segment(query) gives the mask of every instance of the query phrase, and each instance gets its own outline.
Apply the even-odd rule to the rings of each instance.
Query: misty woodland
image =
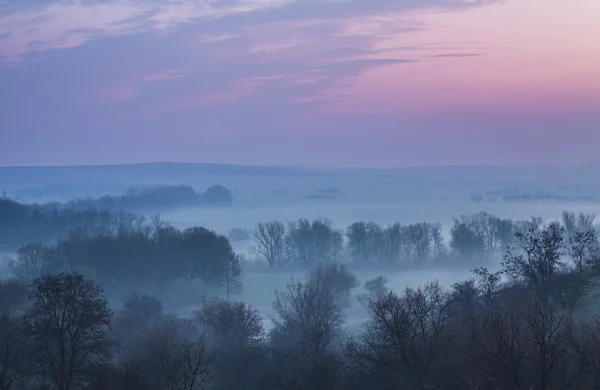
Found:
[[[586,315],[586,298],[595,292],[600,270],[599,232],[593,215],[564,212],[561,221],[501,219],[483,212],[456,218],[446,240],[438,223],[382,225],[358,220],[342,231],[325,219],[263,222],[252,229],[233,229],[225,236],[202,226],[179,230],[160,218],[126,212],[76,208],[43,209],[2,198],[0,202],[0,246],[16,253],[9,261],[10,276],[0,281],[0,389],[121,390],[267,389],[483,389],[600,389],[600,321]],[[303,276],[290,278],[287,287],[274,291],[273,315],[264,319],[256,308],[239,300],[245,288],[244,278],[251,273],[293,272]],[[468,267],[472,276],[446,290],[436,281],[398,291],[389,288],[386,274],[415,268],[428,269],[435,267]],[[348,310],[365,310],[369,318],[358,331],[347,328]],[[235,252],[232,244],[248,241],[254,260]],[[367,269],[382,275],[359,284],[359,275]],[[176,315],[167,307],[194,306],[189,315]]]

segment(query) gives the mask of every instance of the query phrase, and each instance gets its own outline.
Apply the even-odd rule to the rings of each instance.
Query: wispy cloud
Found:
[[[454,58],[473,57],[480,56],[483,54],[481,53],[450,53],[448,54],[438,54],[427,56],[430,58]]]
[[[168,69],[163,71],[142,77],[142,81],[148,82],[152,82],[170,80],[179,78],[184,77],[184,73],[179,70],[175,69]]]
[[[11,101],[3,120],[20,129],[34,129],[48,126],[41,118],[52,118],[55,128],[73,132],[92,126],[104,129],[123,123],[140,123],[154,117],[153,126],[170,115],[194,115],[184,124],[210,120],[235,126],[281,118],[307,118],[318,107],[352,97],[339,89],[354,84],[364,74],[380,68],[411,66],[423,60],[422,51],[433,55],[468,49],[444,43],[402,46],[400,37],[428,29],[418,13],[433,10],[460,10],[488,4],[490,0],[238,0],[199,1],[195,0],[90,0],[64,1],[40,0],[19,3],[0,15],[0,71],[1,99]],[[23,115],[23,107],[40,115]]]

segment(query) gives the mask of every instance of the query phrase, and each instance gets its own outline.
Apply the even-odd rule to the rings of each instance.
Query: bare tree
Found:
[[[399,223],[394,223],[394,224],[385,228],[383,234],[382,242],[380,246],[382,251],[383,251],[382,258],[388,265],[397,265],[402,258],[408,258],[409,254],[409,246],[406,239],[405,228]]]
[[[315,219],[312,222],[306,219],[300,219],[297,221],[290,223],[285,239],[286,243],[286,247],[290,260],[302,265],[311,266],[322,262],[335,261],[340,259],[343,251],[343,232],[334,228],[331,221],[324,219]]]
[[[478,345],[476,357],[478,363],[476,367],[483,372],[485,380],[485,388],[495,388],[518,389],[525,388],[528,383],[527,372],[527,365],[528,361],[527,348],[524,342],[525,338],[525,332],[520,313],[518,308],[508,308],[497,307],[485,312],[482,323],[481,336],[477,338]]]
[[[587,388],[596,390],[600,389],[600,318],[595,318],[594,321],[581,323],[571,333],[571,345],[577,359],[581,364],[584,370],[579,381],[581,388]]]
[[[282,264],[285,246],[285,225],[278,221],[271,221],[269,222],[262,222],[258,224],[256,228],[251,231],[252,238],[255,246],[254,251],[263,256],[267,261],[270,267],[273,268],[281,266]]]
[[[483,267],[472,270],[472,271],[476,278],[476,285],[477,291],[483,300],[484,303],[488,308],[493,306],[498,303],[500,290],[502,287],[502,271],[492,272]]]
[[[17,250],[17,257],[9,262],[9,267],[15,276],[21,279],[30,281],[48,271],[47,257],[48,255],[48,248],[41,244],[28,244],[21,247]]]
[[[346,228],[347,247],[350,257],[354,262],[359,263],[368,262],[370,259],[369,236],[368,237],[367,223],[363,221],[355,222]]]
[[[168,227],[168,222],[162,219],[161,214],[157,213],[150,216],[149,221],[152,227],[153,232],[155,233],[159,231],[164,228]]]
[[[428,260],[432,244],[431,226],[426,223],[418,223],[416,224],[408,225],[406,228],[406,232],[408,239],[412,244],[415,261],[417,265],[419,265]]]
[[[520,251],[510,250],[502,264],[504,272],[510,277],[524,282],[535,291],[541,301],[547,303],[555,284],[558,273],[565,265],[563,260],[564,230],[558,223],[552,223],[541,230],[532,228],[525,232],[519,231],[516,235]]]
[[[548,310],[541,302],[534,300],[525,317],[527,329],[530,351],[528,355],[531,366],[531,384],[534,388],[542,390],[559,388],[561,389],[572,388],[573,383],[580,373],[579,368],[574,362],[574,355],[570,346],[572,327],[571,321],[562,314],[558,314],[552,310]]]
[[[373,263],[382,264],[385,259],[384,240],[384,229],[380,224],[373,222],[366,222],[360,221],[352,224],[346,229],[347,244],[347,248],[352,261],[361,264],[368,264]]]
[[[214,362],[214,354],[205,352],[205,340],[203,336],[193,340],[184,337],[170,326],[166,325],[152,330],[148,335],[143,349],[142,366],[146,368],[147,374],[153,378],[153,382],[159,385],[159,388],[166,388],[170,390],[196,390],[205,389],[209,384],[211,380],[212,367]]]
[[[438,283],[431,283],[420,289],[406,289],[402,297],[390,293],[371,303],[369,309],[371,316],[365,333],[359,342],[351,342],[348,347],[348,356],[357,366],[362,368],[371,375],[372,379],[386,388],[415,389],[431,387],[435,385],[433,374],[443,361],[448,351],[451,339],[447,333],[450,316],[448,296],[442,290]]]
[[[59,274],[57,275],[46,275],[33,281],[29,296],[33,303],[24,316],[25,332],[33,344],[32,362],[35,362],[37,374],[60,390],[70,390],[78,387],[90,380],[90,369],[99,364],[107,363],[112,356],[114,345],[110,338],[110,328],[111,312],[108,307],[108,302],[100,287],[78,274]]]
[[[272,319],[274,326],[271,332],[271,339],[274,346],[296,349],[304,356],[314,361],[320,359],[328,353],[333,343],[340,334],[344,318],[342,309],[338,299],[331,289],[319,280],[305,283],[292,280],[284,291],[276,291],[276,299],[273,304],[273,308],[276,314]]]
[[[597,236],[593,230],[585,230],[583,231],[578,231],[572,234],[569,238],[568,254],[571,256],[575,272],[579,275],[584,276],[589,267],[593,265],[595,261],[600,260],[600,250]]]
[[[473,259],[482,260],[485,243],[469,225],[467,222],[458,219],[454,219],[454,224],[451,229],[450,233],[451,235],[450,246],[455,255],[459,256],[463,260],[475,260]]]
[[[219,348],[227,350],[233,349],[238,350],[246,349],[255,347],[261,344],[264,338],[264,334],[265,330],[259,313],[257,309],[251,305],[247,305],[242,302],[232,302],[227,300],[223,300],[215,297],[206,301],[199,310],[194,313],[195,320],[201,325],[202,329],[206,331],[209,340],[213,341]]]
[[[578,215],[577,222],[578,230],[581,231],[594,231],[594,223],[596,215],[591,213],[579,213]]]
[[[568,238],[572,237],[577,230],[577,218],[575,213],[574,212],[566,211],[566,210],[562,212],[562,222],[566,233]]]
[[[222,284],[222,288],[226,295],[227,299],[230,299],[231,295],[235,293],[239,293],[241,291],[243,284],[243,271],[240,257],[238,254],[233,256],[226,256],[223,260]]]
[[[433,245],[433,256],[438,258],[446,254],[446,250],[443,239],[442,234],[442,227],[440,223],[435,223],[430,225],[432,241]]]

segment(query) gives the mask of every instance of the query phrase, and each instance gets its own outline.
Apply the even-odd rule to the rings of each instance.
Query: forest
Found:
[[[564,212],[560,221],[502,219],[484,212],[456,217],[446,238],[439,223],[391,224],[357,221],[342,230],[326,219],[261,222],[251,229],[232,229],[226,236],[204,227],[175,228],[158,216],[147,217],[129,212],[84,210],[43,213],[36,208],[4,199],[3,243],[8,246],[22,240],[31,240],[18,247],[8,264],[9,277],[0,281],[0,389],[129,389],[133,390],[262,389],[593,389],[600,383],[600,320],[584,315],[600,276],[599,229],[592,214]],[[263,318],[255,307],[244,301],[244,276],[258,267],[257,262],[272,272],[302,271],[303,278],[291,277],[285,288],[274,290],[272,318]],[[469,278],[448,288],[435,281],[397,291],[388,286],[386,275],[412,268],[434,269],[441,266],[471,269]],[[196,304],[191,316],[175,315],[161,296],[177,281],[196,282],[199,287],[189,299]],[[362,306],[369,316],[359,332],[347,332],[348,308]],[[234,242],[247,241],[254,260],[232,249]],[[381,275],[361,284],[358,277],[366,269],[377,270]]]

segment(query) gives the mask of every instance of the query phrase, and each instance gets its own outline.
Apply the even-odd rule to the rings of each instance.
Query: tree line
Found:
[[[198,297],[199,308],[187,319],[166,314],[160,301],[150,295],[130,294],[117,312],[112,312],[100,286],[78,273],[43,274],[27,284],[18,279],[0,282],[0,389],[173,390],[217,389],[454,389],[597,389],[600,376],[600,320],[580,318],[573,313],[584,297],[593,297],[594,279],[600,276],[600,254],[596,233],[577,224],[573,229],[562,222],[543,223],[536,219],[515,233],[514,245],[507,249],[498,272],[475,268],[472,277],[445,290],[436,282],[400,291],[389,290],[384,275],[364,283],[364,292],[351,296],[360,283],[345,264],[337,261],[325,261],[310,267],[303,281],[291,279],[286,287],[275,292],[271,323],[268,327],[252,305],[216,297]],[[344,328],[348,307],[357,301],[367,309],[368,317],[363,330],[350,335]]]
[[[67,236],[70,231],[78,227],[95,230],[101,232],[111,229],[115,225],[121,225],[134,218],[141,218],[134,213],[167,211],[177,208],[224,205],[232,205],[233,195],[229,189],[219,185],[212,186],[202,193],[197,193],[192,187],[184,185],[160,186],[138,189],[131,189],[120,195],[107,195],[97,198],[77,199],[62,203],[54,202],[39,204],[26,204],[17,202],[4,195],[0,196],[0,250],[5,251],[14,250],[24,243],[48,243]]]
[[[455,218],[449,233],[449,243],[445,244],[439,223],[394,224],[385,226],[372,222],[354,222],[344,230],[336,228],[331,221],[323,219],[300,219],[286,225],[279,221],[261,222],[253,229],[226,236],[202,227],[196,227],[180,230],[168,224],[157,215],[149,218],[131,213],[89,213],[89,219],[72,230],[65,237],[51,244],[35,243],[22,245],[9,264],[14,275],[25,280],[31,280],[43,274],[75,271],[89,276],[107,288],[129,285],[138,286],[157,286],[180,280],[200,280],[207,289],[224,291],[228,296],[241,290],[244,258],[234,252],[231,243],[235,237],[252,241],[251,251],[266,262],[272,269],[311,268],[322,263],[341,262],[349,265],[385,269],[397,269],[427,265],[446,265],[475,266],[488,263],[497,265],[506,257],[509,249],[519,243],[519,233],[533,228],[538,229],[544,224],[540,218],[517,222],[507,219],[501,219],[485,212]],[[575,238],[589,241],[597,236],[593,215],[564,212],[562,224],[567,244]],[[583,231],[590,237],[580,237]]]
[[[374,222],[360,221],[353,223],[344,230],[335,228],[331,221],[324,219],[300,219],[286,225],[279,221],[262,222],[248,231],[233,229],[228,233],[231,240],[252,240],[253,252],[265,259],[271,268],[278,268],[296,264],[312,266],[323,261],[336,260],[343,260],[357,264],[372,266],[398,266],[434,264],[473,264],[503,259],[510,247],[515,245],[517,241],[516,231],[525,231],[532,227],[540,227],[543,222],[539,217],[521,221],[500,218],[484,212],[454,218],[449,234],[449,241],[447,245],[442,234],[442,227],[440,223],[426,223],[402,224],[398,222],[387,226]],[[595,216],[591,214],[564,211],[563,222],[570,237],[576,231],[597,231],[598,227],[594,225]]]

